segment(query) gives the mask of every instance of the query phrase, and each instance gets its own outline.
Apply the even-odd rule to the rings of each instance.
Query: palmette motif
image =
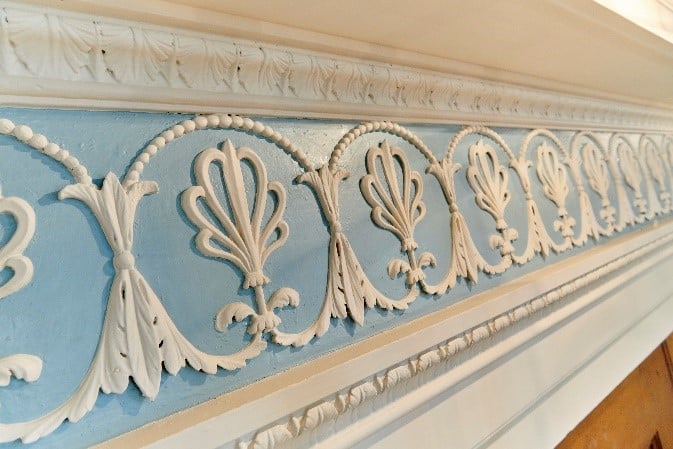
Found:
[[[667,174],[664,165],[665,164],[660,155],[657,147],[650,137],[641,137],[639,145],[639,152],[647,168],[648,194],[650,198],[651,210],[650,212],[651,216],[665,213],[669,211],[671,207],[671,194],[668,188],[666,180]],[[653,183],[656,182],[656,187]]]
[[[363,325],[367,308],[404,309],[422,293],[442,295],[462,278],[477,283],[479,272],[498,275],[514,263],[523,264],[536,257],[582,245],[591,237],[607,236],[671,210],[673,139],[669,137],[660,145],[650,136],[641,137],[637,152],[626,137],[614,134],[606,150],[590,133],[580,132],[573,137],[570,152],[550,130],[532,130],[525,138],[516,156],[499,134],[483,126],[468,126],[454,136],[444,158],[439,161],[420,139],[404,127],[390,122],[366,122],[350,130],[336,145],[327,164],[317,169],[292,142],[262,123],[232,115],[208,115],[182,121],[161,133],[136,157],[123,181],[110,172],[98,187],[75,157],[28,128],[0,119],[0,134],[10,135],[60,163],[74,176],[76,183],[62,189],[58,198],[80,200],[91,209],[113,252],[114,273],[98,348],[86,375],[75,392],[61,406],[31,421],[0,425],[0,441],[33,441],[53,431],[65,420],[76,421],[92,409],[100,391],[117,394],[126,390],[131,377],[143,396],[152,399],[158,394],[162,369],[173,375],[187,365],[207,373],[244,367],[247,359],[260,355],[269,340],[282,345],[302,346],[328,331],[332,318],[348,319]],[[216,327],[223,332],[230,323],[248,318],[249,343],[230,355],[209,355],[195,348],[175,326],[155,293],[136,267],[133,254],[134,216],[143,196],[157,191],[157,183],[139,180],[146,163],[171,142],[188,133],[215,128],[244,131],[270,141],[291,156],[304,173],[296,179],[314,191],[329,232],[327,278],[322,307],[314,322],[299,333],[284,332],[275,308],[300,305],[297,291],[281,286],[266,301],[264,289],[269,280],[264,267],[272,252],[287,242],[290,230],[284,220],[287,194],[280,182],[269,181],[264,163],[251,148],[237,148],[227,139],[219,149],[212,148],[201,151],[194,161],[194,184],[181,195],[183,211],[198,230],[195,240],[197,250],[207,257],[230,261],[243,274],[242,287],[254,291],[255,308],[241,301],[226,303],[216,317]],[[340,221],[339,188],[349,174],[337,166],[340,158],[353,141],[375,131],[397,136],[416,148],[429,163],[425,171],[438,181],[450,213],[450,259],[447,272],[437,285],[429,285],[423,268],[437,261],[428,251],[417,256],[418,243],[413,232],[426,213],[422,175],[411,169],[404,150],[385,141],[369,150],[365,158],[367,173],[360,181],[360,191],[370,208],[373,224],[395,235],[407,260],[395,259],[387,265],[391,278],[403,273],[406,292],[401,299],[392,299],[381,293],[367,276],[347,238]],[[450,346],[420,356],[411,369],[403,365],[374,380],[307,411],[304,419],[261,432],[256,443],[270,448],[326,422],[451,355],[553,302],[536,300],[450,341]],[[490,239],[492,250],[499,250],[499,263],[490,264],[472,241],[468,220],[459,209],[455,177],[462,167],[452,159],[459,143],[468,135],[478,135],[496,143],[495,147],[480,140],[468,149],[467,182],[475,193],[476,204],[494,218],[496,234]],[[17,218],[17,236],[0,249],[0,264],[12,268],[15,277],[0,287],[0,299],[28,284],[33,267],[23,253],[35,227],[31,207],[20,199],[0,198],[0,213],[10,213]],[[517,175],[527,210],[526,249],[516,255],[512,243],[521,232],[508,226],[505,215],[508,202],[518,190],[509,190],[509,169]],[[533,164],[526,155],[535,138],[543,141],[535,147],[537,158],[536,172],[545,196],[557,209],[554,229],[564,238],[559,244],[550,237],[534,197],[529,172]],[[11,376],[31,381],[40,376],[41,360],[34,356],[19,354],[0,359],[0,386],[7,384]],[[278,59],[270,61],[260,81],[281,92],[289,90],[287,67]],[[215,72],[199,74],[207,82],[246,54],[221,54],[222,64]],[[569,169],[580,211],[579,222],[567,210]],[[599,224],[584,186],[585,180],[601,200],[600,217],[607,226]],[[353,86],[367,85],[367,73],[352,73]],[[159,37],[131,36],[139,43],[160,42]],[[223,179],[212,179],[209,167],[220,166]],[[243,163],[253,171],[252,182],[242,174]],[[52,32],[68,32],[69,23],[61,22]],[[610,188],[615,188],[617,206],[610,204]],[[214,183],[222,183],[224,197],[218,197]],[[503,151],[509,165],[500,162],[498,151]],[[118,71],[117,77],[142,76]],[[70,57],[66,62],[71,66],[82,63]],[[624,183],[632,189],[633,202],[627,194]],[[313,89],[321,89],[326,85],[314,82]],[[188,43],[199,46],[198,38]],[[252,203],[245,192],[252,192]]]
[[[315,337],[323,335],[329,327],[330,317],[341,318],[350,317],[356,323],[361,325],[364,321],[364,309],[376,306],[387,310],[404,309],[417,297],[417,288],[408,288],[406,295],[398,300],[390,299],[375,288],[363,271],[339,221],[339,206],[338,191],[339,183],[349,175],[343,170],[331,171],[327,165],[318,170],[310,171],[300,176],[297,180],[310,186],[315,192],[328,225],[330,234],[328,258],[328,276],[325,297],[320,314],[312,325],[300,333],[290,334],[274,329],[274,341],[283,345],[303,346]]]
[[[388,275],[393,278],[400,273],[406,274],[406,285],[413,285],[425,279],[423,268],[429,265],[434,266],[436,262],[435,257],[429,252],[422,253],[417,259],[414,251],[419,247],[414,238],[414,231],[416,224],[425,216],[426,208],[422,200],[423,186],[420,174],[416,171],[411,171],[405,153],[399,148],[389,146],[388,142],[384,140],[378,147],[373,147],[367,152],[366,165],[368,174],[361,179],[360,188],[365,199],[372,209],[371,214],[372,221],[378,226],[391,232],[401,241],[401,251],[406,252],[409,261],[397,259],[390,262],[388,266]],[[380,178],[377,168],[377,160],[379,160],[383,171],[386,187]],[[402,175],[401,186],[397,176],[395,166],[397,162],[401,169]]]
[[[507,188],[508,178],[508,171],[500,162],[494,149],[480,140],[470,147],[468,152],[469,164],[467,171],[467,180],[476,195],[475,200],[478,206],[491,215],[495,221],[495,225],[500,235],[491,235],[489,241],[491,248],[500,248],[500,253],[505,264],[511,264],[514,247],[511,242],[518,238],[518,232],[514,229],[510,229],[504,218],[505,209],[510,200],[511,194]]]
[[[569,188],[567,182],[567,174],[565,169],[559,160],[555,150],[545,142],[537,147],[537,153],[538,163],[536,169],[538,177],[542,183],[545,196],[551,200],[557,207],[557,214],[559,219],[554,221],[554,226],[555,230],[560,232],[567,244],[571,244],[571,239],[574,234],[575,219],[569,216],[566,206],[566,198],[569,192]]]
[[[647,200],[644,197],[641,188],[643,177],[641,171],[641,167],[636,153],[633,147],[628,141],[623,140],[618,144],[617,153],[619,158],[621,170],[624,175],[624,179],[633,192],[634,197],[633,202],[633,206],[638,212],[634,219],[635,222],[640,223],[644,222],[649,217]]]
[[[604,160],[602,154],[594,144],[588,142],[581,150],[584,170],[588,178],[590,186],[600,196],[602,210],[601,208],[600,216],[607,224],[607,229],[602,233],[607,236],[611,235],[616,223],[615,214],[616,210],[611,206],[608,194],[610,186],[610,182],[607,165]]]
[[[610,170],[615,180],[615,184],[617,196],[617,209],[619,213],[619,219],[615,226],[615,231],[621,231],[627,227],[636,223],[636,216],[632,207],[624,182],[625,175],[620,171],[619,158],[620,148],[626,144],[630,145],[622,135],[618,134],[614,134],[610,139],[608,146],[607,157]]]
[[[0,249],[0,270],[8,269],[12,273],[10,278],[0,286],[0,299],[5,298],[25,287],[32,279],[34,271],[32,261],[23,253],[35,233],[35,214],[31,206],[23,199],[16,197],[5,197],[0,194],[0,214],[10,214],[16,223],[16,228],[6,243]],[[36,356],[27,354],[14,354],[0,357],[0,388],[9,385],[11,378],[20,379],[29,382],[34,382],[40,377],[42,369],[42,359]]]
[[[478,282],[478,275],[481,270],[490,274],[497,272],[482,256],[471,238],[466,220],[456,204],[456,200],[454,176],[461,168],[460,164],[454,163],[447,159],[437,162],[429,166],[427,171],[437,178],[448,205],[450,213],[451,259],[448,271],[440,282],[435,285],[427,285],[423,288],[427,293],[442,295],[449,289],[454,287],[459,277],[464,278],[472,282]]]
[[[294,290],[286,288],[273,293],[267,305],[262,287],[270,281],[263,271],[264,264],[271,252],[285,243],[288,237],[288,226],[282,219],[286,203],[286,192],[279,182],[268,182],[266,170],[260,158],[249,147],[236,149],[228,139],[219,151],[213,148],[205,150],[197,156],[194,166],[196,185],[185,190],[182,196],[182,206],[188,218],[200,229],[195,239],[196,246],[204,255],[229,261],[235,264],[244,274],[243,289],[253,289],[257,305],[256,312],[246,304],[240,302],[230,303],[221,309],[216,318],[216,327],[222,332],[235,319],[239,321],[250,316],[249,333],[254,336],[273,329],[280,325],[280,319],[274,312],[274,308],[286,305],[298,305],[298,295]],[[209,173],[210,164],[220,164],[224,191],[233,216],[231,218],[218,198]],[[246,160],[253,169],[256,181],[252,212],[248,203],[241,163]],[[277,202],[267,222],[262,224],[268,197],[272,192]],[[217,225],[205,216],[198,207],[201,199],[217,221]],[[267,244],[272,237],[276,239]]]
[[[174,375],[187,364],[194,368],[211,374],[216,372],[218,366],[228,370],[245,366],[245,360],[259,354],[266,344],[258,338],[253,339],[246,348],[231,356],[213,356],[199,351],[176,328],[156,295],[135,266],[132,250],[134,216],[140,200],[144,195],[158,191],[155,182],[136,182],[124,188],[112,172],[105,177],[101,189],[90,183],[80,183],[67,186],[59,192],[59,199],[73,198],[80,200],[90,207],[98,221],[114,254],[113,263],[115,274],[110,290],[100,342],[90,368],[75,393],[60,406],[37,419],[25,423],[0,424],[0,441],[11,441],[19,438],[26,442],[31,442],[55,430],[64,420],[77,421],[94,407],[99,390],[105,393],[121,393],[126,390],[131,376],[143,396],[153,400],[159,392],[162,369]]]
[[[0,286],[0,299],[5,298],[26,286],[32,279],[34,271],[32,261],[23,254],[35,231],[35,214],[31,206],[23,199],[16,197],[5,197],[0,194],[0,214],[10,214],[16,223],[16,229],[7,242],[0,249],[0,270],[9,269],[12,273],[11,277]]]
[[[594,213],[590,199],[584,185],[580,170],[581,160],[576,150],[570,152],[554,137],[557,146],[561,149],[564,156],[564,164],[569,167],[571,175],[578,193],[580,212],[580,225],[578,234],[571,239],[574,246],[584,246],[590,237],[597,241],[605,232],[598,222]]]

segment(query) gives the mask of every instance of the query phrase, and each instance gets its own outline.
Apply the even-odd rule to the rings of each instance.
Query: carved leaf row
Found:
[[[542,119],[557,119],[581,122],[593,121],[610,125],[667,127],[672,122],[666,113],[638,107],[616,109],[613,104],[566,97],[560,105],[556,95],[488,82],[423,73],[407,68],[361,62],[346,58],[251,42],[225,40],[220,37],[167,31],[142,24],[111,22],[103,18],[86,18],[25,7],[17,3],[0,9],[0,73],[9,76],[27,76],[53,80],[93,82],[134,86],[182,88],[208,92],[246,93],[276,97],[286,97],[334,102],[417,108]]]
[[[43,416],[24,423],[0,424],[0,443],[20,439],[28,443],[52,432],[65,420],[76,421],[93,408],[99,392],[120,393],[126,390],[131,377],[143,395],[153,400],[159,392],[162,369],[173,375],[187,365],[212,375],[219,367],[228,370],[245,367],[247,360],[260,355],[269,340],[281,345],[302,346],[327,332],[332,319],[350,319],[362,326],[367,308],[406,309],[421,293],[441,295],[455,287],[459,279],[476,283],[480,274],[501,274],[514,264],[523,265],[539,254],[559,253],[670,212],[673,177],[673,139],[668,137],[660,144],[650,136],[642,136],[637,149],[623,136],[615,133],[606,147],[592,133],[578,132],[567,147],[549,130],[530,131],[516,154],[496,131],[480,126],[468,126],[455,135],[444,158],[438,160],[419,138],[405,128],[389,122],[369,122],[352,129],[337,143],[328,164],[316,168],[298,147],[263,123],[232,115],[208,115],[182,121],[161,133],[137,156],[123,180],[110,172],[98,187],[75,157],[25,126],[0,119],[0,134],[10,135],[68,168],[76,181],[59,191],[59,199],[78,199],[92,210],[113,252],[114,275],[97,352],[79,388],[65,403]],[[135,214],[143,196],[157,192],[156,182],[139,180],[146,164],[173,141],[192,132],[213,128],[242,130],[274,143],[296,161],[304,172],[296,180],[313,190],[329,231],[327,280],[320,313],[305,330],[295,333],[285,332],[275,309],[299,305],[299,294],[288,285],[267,293],[268,278],[265,268],[274,251],[286,243],[291,232],[284,218],[288,194],[281,183],[270,179],[263,161],[251,148],[237,147],[229,140],[200,152],[193,162],[194,185],[182,192],[180,205],[196,229],[195,246],[203,256],[232,263],[243,275],[242,287],[253,291],[255,308],[243,301],[226,302],[216,316],[216,328],[223,332],[235,321],[247,321],[249,341],[229,354],[208,354],[194,347],[176,327],[155,292],[136,267],[133,252]],[[337,164],[354,140],[374,131],[400,137],[427,159],[426,177],[412,168],[406,151],[384,140],[368,150],[365,159],[366,174],[358,182],[373,223],[398,239],[402,257],[391,260],[386,269],[390,277],[404,276],[405,294],[393,299],[380,292],[364,271],[341,225],[339,187],[349,174]],[[436,265],[437,256],[422,250],[414,231],[428,211],[423,199],[425,178],[437,180],[446,201],[450,221],[448,269],[436,286],[427,282],[426,271]],[[0,299],[27,285],[32,276],[32,264],[23,254],[36,228],[33,208],[20,198],[0,196],[0,213],[11,213],[17,222],[16,234],[0,250],[0,267],[9,267],[15,275],[0,288]],[[456,176],[463,175],[474,194],[474,201],[494,222],[489,244],[499,261],[490,264],[493,254],[483,254],[476,245],[456,194]],[[39,377],[42,362],[35,356],[19,354],[0,359],[0,385],[7,385],[11,376],[33,381]],[[526,226],[517,230],[507,222],[510,200],[520,194],[525,204]],[[468,147],[465,171],[453,158],[461,142],[470,135],[479,139]],[[550,227],[540,212],[539,201],[548,201],[556,210],[556,218]],[[266,81],[284,77],[282,67],[272,65]],[[529,171],[535,171],[543,196],[536,198]],[[573,194],[579,211],[573,216],[566,205]],[[520,253],[513,243],[521,237],[526,241]]]

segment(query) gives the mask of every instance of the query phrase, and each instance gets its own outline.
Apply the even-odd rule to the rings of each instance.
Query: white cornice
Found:
[[[409,122],[482,123],[505,125],[631,130],[673,130],[673,109],[572,95],[385,63],[371,62],[330,54],[157,26],[153,25],[0,2],[2,19],[0,27],[0,100],[7,105],[173,111],[215,111],[224,108],[250,114],[310,117],[353,118],[385,117]]]

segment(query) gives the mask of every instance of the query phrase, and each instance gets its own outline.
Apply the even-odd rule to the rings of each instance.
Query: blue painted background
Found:
[[[277,147],[259,138],[236,131],[212,130],[196,132],[172,143],[149,163],[141,179],[158,181],[161,192],[142,198],[137,214],[134,250],[139,270],[154,289],[179,329],[198,347],[212,353],[233,353],[243,345],[245,323],[234,325],[224,334],[214,330],[214,316],[225,303],[241,299],[253,305],[253,298],[240,288],[242,277],[233,265],[204,257],[195,251],[192,239],[196,232],[179,207],[179,194],[192,184],[192,161],[199,152],[231,138],[235,146],[250,146],[266,164],[270,179],[283,183],[289,195],[285,218],[291,230],[288,242],[271,255],[264,270],[271,280],[266,294],[287,285],[300,293],[300,307],[281,310],[282,330],[301,331],[315,319],[322,304],[326,279],[328,232],[310,188],[292,183],[302,170]],[[57,192],[73,180],[63,167],[10,137],[0,138],[0,179],[4,196],[20,196],[33,205],[37,216],[37,231],[26,252],[36,266],[31,285],[0,302],[0,356],[16,353],[38,354],[44,361],[43,375],[34,385],[15,380],[0,392],[0,422],[12,422],[34,418],[54,408],[71,395],[83,377],[95,352],[113,273],[110,248],[87,206],[74,200],[58,201]],[[349,321],[334,320],[327,334],[302,348],[286,348],[272,344],[245,368],[209,376],[186,368],[174,377],[164,374],[158,398],[153,402],[141,398],[133,383],[124,395],[100,395],[94,410],[76,424],[68,423],[31,447],[83,447],[99,442],[240,387],[435,310],[539,268],[546,262],[539,256],[525,267],[512,267],[502,276],[481,275],[479,284],[467,286],[462,282],[442,297],[420,296],[405,313],[367,310],[365,325],[357,328]],[[430,284],[441,280],[449,263],[448,208],[435,177],[423,174],[427,163],[420,153],[399,138],[378,133],[357,140],[340,162],[352,174],[341,186],[341,222],[367,275],[378,288],[396,298],[403,294],[404,279],[389,280],[385,270],[389,260],[400,257],[398,240],[390,233],[375,227],[369,217],[370,210],[359,192],[358,181],[365,173],[364,157],[367,149],[384,139],[405,149],[414,169],[422,173],[428,214],[415,230],[420,252],[431,251],[438,260],[437,268],[426,270]],[[155,135],[186,117],[168,114],[11,109],[1,109],[0,116],[27,125],[72,152],[99,182],[109,170],[121,176],[132,159]],[[326,162],[335,143],[356,123],[279,119],[261,119],[303,149],[317,166]],[[488,237],[496,231],[492,219],[474,204],[474,196],[465,179],[464,169],[457,175],[459,204],[469,222],[474,241],[491,262],[497,262],[499,255],[488,247]],[[459,126],[414,125],[409,126],[441,160],[449,142]],[[525,211],[517,176],[510,170],[510,188],[514,195],[505,215],[509,224],[520,231],[517,254],[525,248]],[[543,196],[533,168],[530,173],[535,195],[550,234],[559,242],[561,237],[552,230],[556,207]],[[528,130],[497,129],[515,151]],[[477,138],[467,138],[460,146],[455,158],[467,167],[467,149]],[[12,219],[0,217],[3,243],[12,232]],[[548,264],[594,246],[592,241],[586,247],[547,257]],[[579,221],[576,197],[572,191],[568,197],[568,211]],[[560,132],[556,134],[568,145],[572,133]],[[600,206],[596,195],[590,192],[596,212]],[[22,446],[16,442],[5,447]]]

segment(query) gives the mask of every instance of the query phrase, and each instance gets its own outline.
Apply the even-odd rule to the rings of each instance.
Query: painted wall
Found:
[[[385,139],[391,147],[401,147],[411,169],[419,172],[427,214],[411,229],[418,246],[414,257],[429,251],[437,264],[423,268],[426,283],[414,282],[418,298],[405,310],[366,309],[363,325],[353,324],[354,308],[348,308],[349,318],[331,318],[325,334],[298,348],[275,344],[269,331],[260,336],[269,345],[243,367],[207,375],[185,367],[175,377],[162,373],[160,391],[154,401],[145,400],[133,382],[124,394],[99,396],[92,411],[75,424],[67,423],[31,447],[82,447],[99,442],[411,320],[610,240],[616,234],[635,232],[670,212],[671,139],[660,145],[661,136],[654,136],[656,157],[638,151],[640,135],[625,135],[641,159],[629,173],[640,173],[638,184],[645,202],[638,203],[637,192],[620,177],[627,205],[638,218],[638,204],[644,204],[643,224],[633,223],[618,233],[606,222],[613,214],[617,225],[627,215],[608,167],[597,161],[598,173],[587,171],[585,137],[575,160],[592,209],[587,217],[567,164],[563,169],[567,215],[575,220],[564,241],[556,205],[547,197],[537,173],[537,149],[544,141],[564,161],[553,140],[539,136],[532,138],[527,155],[532,192],[539,218],[555,244],[569,247],[560,254],[535,255],[530,262],[505,269],[502,261],[526,251],[531,216],[519,179],[495,140],[471,133],[458,143],[453,160],[462,166],[455,176],[455,193],[474,245],[488,264],[504,267],[502,274],[479,273],[477,284],[457,275],[457,284],[442,295],[428,294],[457,262],[449,254],[459,231],[451,227],[449,207],[436,177],[424,172],[429,162],[415,147],[399,136],[378,132],[361,136],[347,148],[337,165],[351,174],[339,186],[341,226],[367,278],[380,292],[394,299],[405,296],[405,273],[391,279],[386,271],[391,259],[411,260],[400,249],[401,239],[371,222],[371,208],[361,192],[360,181],[367,173],[366,153]],[[140,198],[134,223],[133,250],[135,265],[185,338],[207,354],[233,354],[251,340],[245,322],[233,324],[224,333],[215,330],[215,317],[224,305],[240,301],[257,310],[252,289],[242,288],[246,280],[236,263],[204,255],[193,241],[200,227],[182,208],[183,192],[198,182],[196,157],[207,148],[222,148],[228,138],[234,147],[250,147],[264,163],[269,181],[278,181],[287,193],[287,205],[283,216],[290,234],[286,243],[270,253],[262,271],[271,281],[264,287],[266,299],[281,286],[297,291],[299,304],[276,312],[282,322],[276,327],[286,333],[302,332],[320,315],[328,276],[330,229],[314,193],[306,184],[294,182],[303,169],[276,145],[251,133],[238,130],[210,129],[193,132],[170,143],[147,163],[140,179],[158,182],[159,192]],[[95,356],[110,291],[116,286],[113,252],[90,207],[74,199],[58,200],[58,192],[74,180],[65,168],[10,136],[0,136],[2,195],[24,198],[36,212],[36,233],[24,253],[33,262],[35,273],[30,284],[0,302],[0,356],[26,352],[40,357],[45,364],[39,380],[31,384],[16,380],[0,391],[0,422],[9,423],[29,420],[52,410],[73,394]],[[109,171],[121,178],[137,155],[156,135],[190,117],[172,114],[15,109],[4,108],[0,115],[46,136],[76,156],[99,187]],[[260,122],[271,127],[306,154],[306,160],[318,168],[327,163],[334,145],[357,124],[349,122],[260,118]],[[496,154],[507,175],[496,176],[493,184],[482,184],[483,193],[496,189],[495,215],[504,202],[505,227],[498,233],[493,217],[480,208],[465,174],[469,166],[478,167],[478,153],[470,160],[470,150],[481,138],[495,153],[481,153],[488,167],[489,154]],[[461,126],[411,125],[406,128],[420,140],[439,161]],[[530,129],[495,128],[493,132],[517,154]],[[612,133],[595,133],[596,144],[605,146],[623,178],[624,170]],[[229,215],[236,208],[226,196],[217,165],[205,169]],[[248,203],[252,204],[259,179],[245,162],[241,171]],[[508,228],[519,231],[511,251],[491,247],[494,235],[504,237]],[[1,219],[3,244],[7,242],[15,230],[14,220],[5,214]],[[196,207],[207,221],[216,221],[216,214],[201,199]],[[573,131],[554,131],[561,144],[570,149]],[[278,196],[270,195],[262,222],[270,221]],[[658,184],[651,167],[663,168],[665,183]],[[399,181],[403,176],[399,157],[392,159]],[[600,199],[601,179],[608,179],[607,197]],[[598,238],[579,244],[593,230]],[[1,273],[7,280],[12,276],[7,268]],[[504,201],[504,189],[511,192]],[[271,232],[270,242],[279,235]]]

